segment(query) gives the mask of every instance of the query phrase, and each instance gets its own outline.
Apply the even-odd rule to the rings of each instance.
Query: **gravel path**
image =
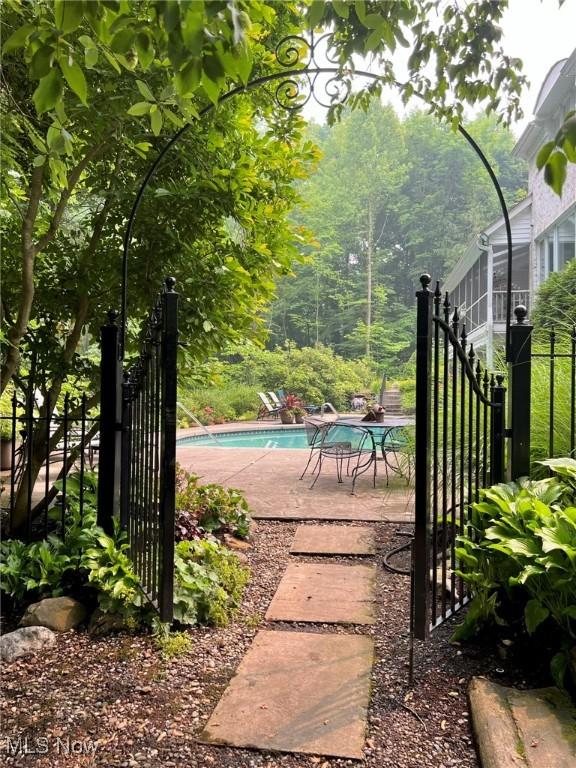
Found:
[[[223,629],[197,628],[188,631],[194,646],[187,655],[168,662],[161,660],[151,637],[118,636],[93,640],[84,632],[70,632],[60,636],[56,647],[36,658],[20,660],[2,669],[1,764],[9,766],[55,767],[100,766],[107,768],[129,767],[254,768],[354,765],[353,761],[268,753],[201,745],[195,740],[260,626],[264,625],[263,617],[291,556],[287,553],[297,524],[282,522],[259,522],[248,557],[253,576],[236,622]],[[379,568],[378,622],[371,627],[277,624],[273,626],[292,630],[369,633],[375,637],[377,655],[374,669],[365,765],[374,768],[450,768],[474,768],[478,765],[472,740],[466,694],[468,679],[474,674],[485,674],[508,683],[502,661],[482,646],[455,647],[448,644],[451,627],[439,628],[428,643],[416,646],[416,679],[414,689],[408,686],[408,578]],[[395,534],[397,525],[377,525],[379,552],[406,541]],[[27,746],[29,753],[9,754],[20,736],[20,748]],[[31,749],[45,749],[39,738],[47,738],[48,754],[30,754]],[[89,751],[95,746],[94,754],[80,754],[81,748]],[[67,745],[78,753],[65,755]]]

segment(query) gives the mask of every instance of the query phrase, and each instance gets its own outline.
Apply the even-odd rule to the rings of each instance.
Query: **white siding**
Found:
[[[514,244],[526,243],[531,241],[532,233],[532,206],[529,207],[511,219],[512,240]],[[490,242],[494,245],[506,244],[506,230],[503,223],[494,233],[490,235]]]

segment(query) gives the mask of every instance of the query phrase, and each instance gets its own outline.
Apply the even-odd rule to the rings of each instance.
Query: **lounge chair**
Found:
[[[270,416],[270,417],[277,418],[278,414],[281,409],[280,407],[274,407],[270,402],[267,396],[262,392],[257,392],[262,404],[259,409],[257,416],[257,420],[260,420]]]
[[[282,408],[282,403],[275,391],[269,391],[267,394],[274,408]]]

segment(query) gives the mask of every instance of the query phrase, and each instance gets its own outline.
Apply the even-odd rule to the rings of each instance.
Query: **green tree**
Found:
[[[5,259],[2,297],[3,345],[2,387],[12,379],[19,387],[31,386],[45,397],[40,416],[50,416],[70,387],[88,391],[90,404],[97,402],[97,357],[94,343],[107,308],[119,304],[120,258],[123,231],[135,191],[163,137],[182,124],[171,101],[178,101],[161,61],[139,76],[121,62],[120,73],[111,63],[116,54],[102,44],[84,71],[94,100],[86,107],[70,87],[48,113],[37,108],[33,83],[26,76],[26,63],[16,51],[5,56],[3,106],[11,106],[2,157],[9,172],[4,178],[1,220]],[[197,360],[231,340],[260,335],[259,310],[272,296],[275,277],[288,271],[303,235],[288,224],[287,214],[296,199],[292,183],[314,159],[313,145],[302,140],[300,118],[277,111],[268,92],[262,91],[221,107],[211,119],[197,123],[180,152],[167,156],[143,202],[130,254],[130,318],[144,317],[164,275],[177,274],[182,301],[181,326],[183,338],[189,341],[183,360]],[[23,509],[28,473],[36,477],[45,454],[46,433],[41,428],[35,432],[32,459],[23,475],[17,501],[16,522]],[[150,134],[141,109],[132,109],[136,92],[150,111],[156,106],[164,116],[158,138]],[[36,12],[38,25],[60,23],[50,17],[50,3],[21,9],[31,16]],[[85,52],[87,42],[81,33],[71,44],[71,50]],[[139,325],[130,321],[130,338],[136,343]],[[54,447],[62,435],[57,430],[49,441]],[[81,22],[90,33],[88,20]]]
[[[301,344],[322,341],[350,358],[366,353],[368,337],[373,358],[393,369],[406,360],[413,348],[413,304],[418,275],[427,270],[441,279],[459,258],[468,241],[501,212],[491,181],[477,156],[464,139],[426,113],[414,112],[401,123],[391,110],[374,102],[366,113],[354,112],[342,114],[341,122],[329,128],[313,128],[309,134],[324,152],[316,174],[301,184],[302,203],[294,219],[312,230],[318,243],[306,263],[295,268],[295,277],[282,280],[269,320],[273,343],[291,337]],[[514,140],[509,132],[498,126],[494,118],[481,117],[467,126],[487,155],[501,181],[508,203],[515,202],[522,193],[526,178],[526,165],[510,155]],[[368,284],[373,288],[368,302]],[[373,226],[369,227],[371,209]]]
[[[406,98],[416,91],[440,116],[457,119],[465,104],[483,101],[504,117],[516,114],[521,84],[520,63],[501,52],[498,22],[506,5],[485,1],[469,5],[461,14],[456,0],[419,0],[415,2],[266,2],[262,0],[45,0],[5,0],[0,11],[4,46],[0,103],[5,116],[1,159],[6,171],[2,181],[2,220],[8,279],[2,298],[2,359],[0,392],[29,368],[22,355],[36,349],[41,357],[37,367],[54,408],[70,375],[84,383],[94,369],[88,346],[106,305],[117,301],[119,245],[133,191],[166,138],[233,87],[280,68],[270,53],[280,38],[310,26],[335,29],[335,49],[345,80],[352,53],[372,54],[384,83],[396,80],[390,56],[412,34],[411,82],[397,84]],[[250,102],[250,120],[239,106],[219,106],[213,123],[194,127],[197,154],[178,155],[157,176],[141,214],[131,253],[130,311],[144,310],[159,273],[155,248],[180,280],[194,355],[254,330],[254,319],[273,291],[273,277],[286,271],[302,234],[286,226],[286,213],[294,199],[289,183],[315,157],[312,148],[301,145],[298,121],[279,117],[266,90]],[[362,105],[382,87],[379,82],[352,97],[351,105]],[[186,282],[194,269],[202,276],[201,286]],[[174,224],[170,212],[185,214],[191,220]],[[444,21],[437,29],[435,12],[441,7]],[[283,139],[276,152],[271,145],[278,135]],[[254,169],[267,181],[254,183]],[[236,146],[229,146],[226,137],[230,129]],[[429,78],[429,64],[436,60],[435,74]],[[189,214],[195,204],[200,212],[197,218]]]

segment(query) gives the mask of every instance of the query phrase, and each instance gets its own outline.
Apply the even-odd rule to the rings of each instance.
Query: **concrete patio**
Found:
[[[204,483],[214,482],[244,490],[256,518],[277,519],[300,519],[408,522],[413,521],[413,489],[407,485],[406,480],[391,473],[388,487],[382,461],[378,462],[376,489],[372,484],[372,473],[368,472],[357,479],[355,496],[351,495],[351,477],[345,477],[342,485],[337,482],[334,462],[327,462],[314,488],[309,489],[313,478],[309,471],[303,479],[299,479],[308,459],[308,450],[295,449],[237,448],[177,445],[177,460],[183,468],[200,476]],[[210,428],[214,433],[278,427],[277,423],[246,422]],[[178,438],[199,433],[199,429],[180,431]]]

